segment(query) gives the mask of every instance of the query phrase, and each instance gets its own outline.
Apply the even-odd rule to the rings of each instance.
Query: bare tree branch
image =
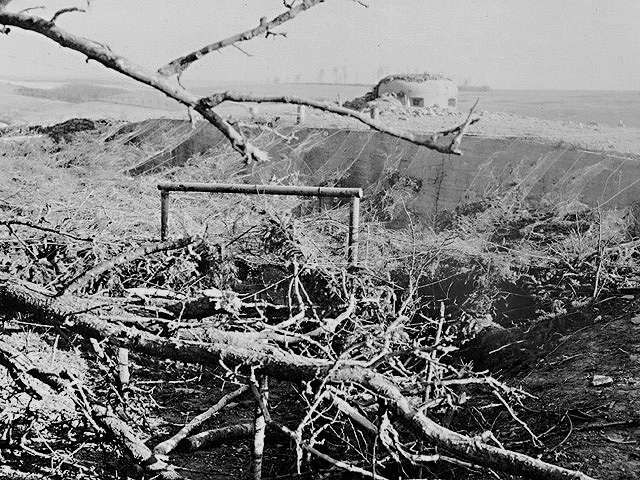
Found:
[[[267,95],[258,95],[233,92],[224,92],[200,99],[201,108],[211,109],[225,101],[267,103],[283,103],[303,105],[355,119],[378,131],[394,136],[445,154],[462,155],[459,145],[468,126],[478,122],[480,118],[471,118],[475,105],[471,110],[465,122],[457,127],[429,135],[416,135],[401,129],[385,126],[381,122],[373,120],[363,113],[343,107],[333,103],[313,100],[295,96]],[[451,134],[457,134],[448,145],[438,144],[435,140]]]
[[[210,97],[200,98],[161,75],[149,72],[125,58],[115,54],[107,47],[96,42],[67,32],[53,23],[38,17],[0,10],[0,24],[14,26],[42,34],[60,45],[77,51],[113,70],[158,90],[188,107],[193,108],[227,137],[234,149],[243,154],[248,161],[268,161],[268,155],[247,141],[245,137],[226,120],[213,109],[225,100],[244,102],[272,102],[305,105],[325,111],[353,118],[377,130],[445,154],[461,155],[459,145],[468,126],[476,122],[477,118],[471,119],[471,112],[465,123],[453,129],[431,135],[417,135],[385,126],[361,113],[326,102],[322,102],[291,96],[260,96],[228,92],[214,95]],[[325,0],[305,0],[268,24],[277,21],[281,23],[293,17],[291,12],[301,12]],[[437,144],[436,140],[447,134],[458,134],[449,145]]]
[[[251,144],[219,114],[213,110],[204,108],[199,103],[200,98],[177,84],[157,74],[148,71],[124,57],[114,54],[108,47],[86,38],[70,33],[51,22],[39,17],[0,10],[0,25],[8,25],[35,32],[47,37],[62,46],[79,52],[111,69],[160,91],[169,97],[188,107],[192,107],[208,121],[217,128],[228,138],[234,149],[243,154],[248,161],[268,161],[268,155]]]
[[[217,403],[207,410],[191,419],[181,430],[172,437],[158,444],[153,450],[154,454],[166,455],[175,449],[176,446],[191,433],[194,429],[198,427],[204,422],[209,419],[231,402],[249,390],[249,386],[243,386],[222,397]]]
[[[479,97],[470,110],[467,118],[464,123],[460,126],[458,131],[451,143],[450,146],[452,153],[459,155],[463,155],[460,149],[460,145],[463,137],[469,126],[473,123],[472,119],[472,115],[479,101]]]
[[[184,56],[178,58],[158,69],[158,73],[163,76],[181,75],[189,66],[204,56],[239,42],[249,40],[257,36],[263,35],[272,34],[271,29],[280,25],[294,18],[302,12],[314,6],[324,2],[326,0],[303,0],[300,4],[294,7],[291,5],[286,5],[288,10],[269,21],[264,17],[260,20],[260,24],[256,27],[252,29],[232,36],[220,41],[210,44]]]
[[[86,11],[87,10],[76,7],[69,7],[58,10],[51,19],[50,22],[53,23],[62,15],[67,13],[76,12],[86,13]]]

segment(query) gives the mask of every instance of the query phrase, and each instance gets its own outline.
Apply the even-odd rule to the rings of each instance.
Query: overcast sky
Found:
[[[287,33],[287,38],[258,38],[240,45],[251,57],[232,47],[212,55],[187,71],[184,78],[186,84],[207,81],[279,81],[374,83],[382,73],[427,72],[445,73],[456,81],[501,88],[550,89],[640,89],[640,0],[364,0],[370,8],[364,8],[351,0],[328,0],[278,29]],[[183,53],[257,25],[261,16],[271,18],[283,11],[282,0],[92,0],[89,12],[67,14],[57,22],[61,27],[102,42],[136,62],[154,69]],[[13,29],[10,35],[0,35],[0,76],[51,78],[105,76],[103,67],[85,63],[81,56],[57,46],[43,37]],[[58,7],[83,4],[79,1],[14,0],[8,9],[16,10],[45,3],[52,9],[34,12],[48,17]]]

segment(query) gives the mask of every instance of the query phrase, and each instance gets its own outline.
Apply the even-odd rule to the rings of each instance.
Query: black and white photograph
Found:
[[[0,0],[0,479],[15,480],[635,480],[640,478],[640,2],[633,0]]]

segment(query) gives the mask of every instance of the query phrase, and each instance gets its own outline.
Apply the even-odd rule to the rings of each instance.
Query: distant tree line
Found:
[[[73,103],[78,103],[105,98],[124,93],[126,93],[120,89],[108,87],[83,84],[67,84],[51,89],[47,89],[23,87],[17,89],[16,93],[26,96],[42,98]]]

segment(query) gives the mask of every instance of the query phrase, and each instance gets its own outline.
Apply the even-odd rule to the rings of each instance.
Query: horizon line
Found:
[[[573,89],[558,87],[551,88],[545,87],[495,87],[488,85],[463,85],[456,85],[461,92],[479,93],[501,91],[547,91],[570,92],[640,92],[640,89],[600,88],[587,88]],[[377,83],[359,83],[349,82],[345,83],[335,82],[306,82],[284,81],[280,82],[268,81],[249,81],[228,79],[212,81],[196,80],[192,83],[192,88],[214,86],[218,84],[236,83],[240,85],[313,85],[374,88]],[[153,88],[126,77],[115,79],[92,77],[80,77],[58,78],[54,79],[42,77],[17,77],[9,75],[0,75],[0,82],[9,83],[13,81],[32,82],[44,82],[65,84],[70,83],[94,82],[99,81],[106,84],[119,84],[133,82],[132,86],[146,87]]]

